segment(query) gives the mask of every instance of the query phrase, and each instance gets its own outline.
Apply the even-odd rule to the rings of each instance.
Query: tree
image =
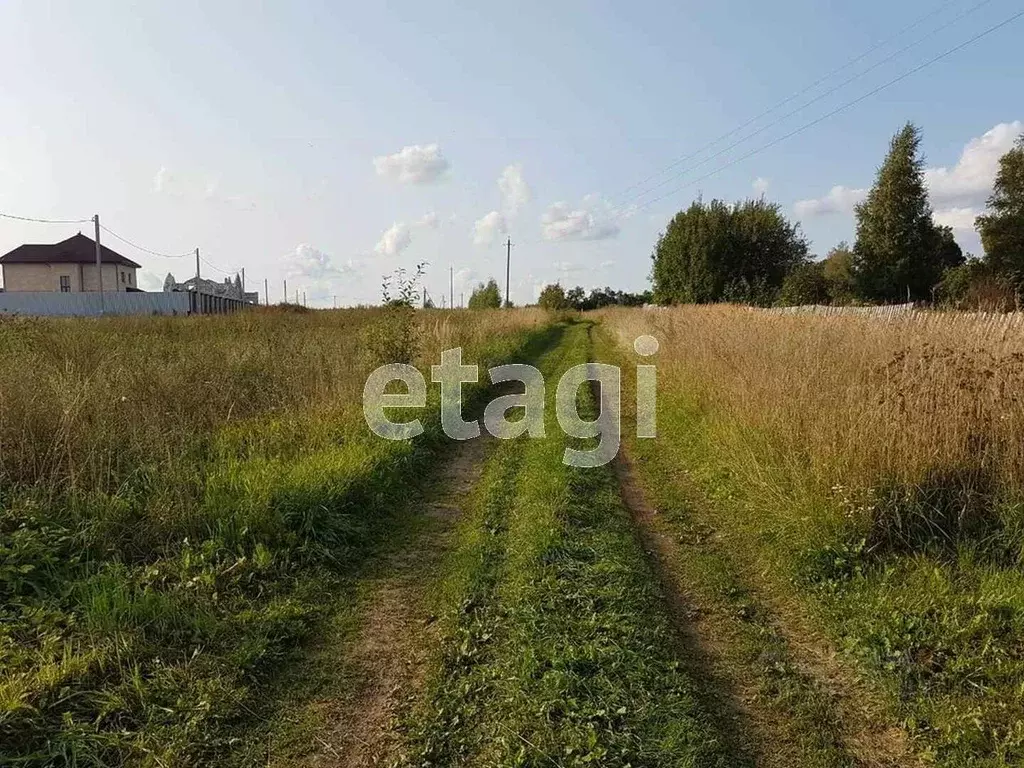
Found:
[[[812,261],[807,261],[794,267],[785,278],[779,294],[778,303],[783,306],[793,306],[828,303],[829,298],[828,285],[824,275],[824,262]]]
[[[577,286],[565,293],[567,301],[572,308],[581,311],[590,311],[606,306],[641,306],[652,302],[652,293],[648,291],[636,294],[613,289],[609,287],[592,289],[588,296],[582,287]]]
[[[993,273],[1001,275],[1011,282],[1019,294],[1024,288],[1024,133],[1015,141],[1015,146],[1000,159],[1000,167],[996,177],[993,192],[987,203],[990,212],[977,218],[976,227],[980,235],[985,252],[985,261]]]
[[[732,205],[713,199],[709,205],[699,200],[675,216],[657,242],[652,259],[653,297],[659,303],[703,303],[728,300],[765,304],[772,302],[790,270],[807,259],[807,245],[797,226],[790,223],[782,214],[780,206],[762,198]]]
[[[856,289],[853,272],[853,253],[846,241],[842,241],[829,251],[822,263],[822,275],[825,282],[828,295],[829,303],[836,305],[843,305],[850,304],[856,297]]]
[[[547,285],[543,288],[538,299],[538,305],[542,308],[555,311],[565,309],[569,306],[563,289],[558,282]]]
[[[891,140],[888,154],[877,174],[876,180],[866,200],[856,207],[857,235],[853,253],[854,278],[858,294],[863,298],[876,301],[927,300],[947,268],[963,263],[963,256],[947,228],[935,227],[924,181],[924,162],[919,153],[921,133],[915,125],[908,123]]]
[[[480,283],[471,295],[468,304],[468,309],[496,309],[500,308],[502,303],[500,290],[497,283],[494,279],[490,279],[486,284]]]
[[[586,294],[584,289],[580,286],[576,286],[568,291],[566,294],[566,300],[569,306],[578,311],[583,311],[586,307]]]

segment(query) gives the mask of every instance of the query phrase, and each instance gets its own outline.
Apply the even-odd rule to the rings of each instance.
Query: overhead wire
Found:
[[[147,248],[136,243],[115,232],[101,223],[100,229],[115,238],[142,252],[158,257],[175,259],[188,257],[192,255],[192,252],[173,254],[164,253]]]
[[[703,166],[770,129],[782,123],[811,106],[834,94],[859,79],[916,47],[970,15],[993,0],[981,0],[950,20],[864,69],[847,78],[792,110],[751,132],[716,152],[626,199],[613,208],[613,213],[632,206],[627,205],[665,186],[674,180]],[[653,177],[654,178],[692,158],[756,121],[761,117],[751,120],[667,167]],[[797,97],[793,97],[762,114],[761,118],[781,106]],[[802,93],[815,87],[811,86]]]
[[[730,167],[772,147],[856,105],[936,63],[973,44],[1024,16],[1024,9],[951,48],[916,66],[887,82],[874,88],[858,97],[841,105],[819,117],[725,164],[702,176],[661,195],[636,206],[635,210],[640,210],[649,206],[713,176]]]
[[[29,222],[51,224],[65,224],[88,223],[93,221],[92,217],[83,219],[47,219],[19,216],[6,213],[0,212],[0,217],[15,220]]]

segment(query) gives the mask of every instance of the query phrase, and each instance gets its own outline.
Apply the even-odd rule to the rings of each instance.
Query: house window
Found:
[[[60,292],[66,293],[71,292],[70,276],[65,275],[61,275],[59,279],[60,285]]]
[[[122,283],[126,283],[126,273],[122,271],[121,274],[121,281]]]

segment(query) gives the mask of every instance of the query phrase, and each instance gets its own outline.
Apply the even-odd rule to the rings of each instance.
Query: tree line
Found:
[[[949,227],[935,223],[925,184],[920,129],[909,122],[894,136],[867,198],[856,207],[856,239],[852,246],[841,242],[822,260],[813,259],[799,227],[786,219],[780,205],[762,198],[731,204],[715,199],[707,203],[700,199],[675,215],[657,241],[652,258],[653,300],[661,304],[682,303],[736,302],[763,305],[772,304],[938,302],[955,305],[1015,305],[1024,287],[1024,134],[1002,158],[987,211],[975,221],[985,252],[981,259],[964,256]]]

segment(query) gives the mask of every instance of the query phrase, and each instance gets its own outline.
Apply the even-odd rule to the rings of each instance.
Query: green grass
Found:
[[[565,467],[561,461],[566,439],[555,421],[549,396],[546,439],[522,438],[500,444],[490,459],[447,569],[442,602],[443,642],[426,701],[410,721],[412,764],[446,766],[582,766],[729,765],[721,738],[695,701],[694,684],[677,659],[677,644],[658,589],[637,542],[611,469],[584,470]],[[588,359],[588,333],[585,324],[569,325],[563,344],[542,359],[540,366],[550,383],[568,367]],[[585,409],[594,412],[589,392],[580,392]]]
[[[733,432],[743,427],[687,393],[661,385],[659,392],[659,438],[636,443],[639,471],[667,512],[666,523],[677,536],[705,539],[685,550],[693,558],[683,570],[720,605],[742,602],[755,617],[760,612],[759,595],[771,606],[794,606],[843,653],[847,666],[877,694],[882,712],[906,728],[918,753],[927,761],[951,768],[987,768],[1024,763],[1024,576],[1007,561],[992,557],[986,540],[912,547],[871,546],[847,509],[840,488],[834,496],[818,497],[792,484],[794,466],[752,440],[737,454]],[[829,703],[812,683],[784,675],[777,703],[808,723],[828,720]],[[778,642],[754,621],[740,631],[737,640],[752,653]],[[607,360],[625,357],[607,338],[601,345]],[[830,731],[826,721],[820,732],[827,741]]]
[[[362,563],[379,549],[383,535],[402,523],[409,488],[435,464],[445,448],[435,412],[426,419],[427,432],[412,443],[393,443],[369,436],[355,400],[317,401],[308,394],[285,409],[270,406],[225,420],[210,407],[211,430],[187,435],[170,432],[163,457],[136,439],[136,466],[120,466],[118,484],[66,481],[6,482],[0,495],[0,764],[15,766],[211,765],[229,759],[266,713],[268,696],[294,657],[297,644],[341,606]],[[546,340],[551,332],[505,329],[470,351],[475,360],[504,361]],[[114,428],[97,438],[99,428],[78,432],[90,468],[99,445],[120,439]],[[312,350],[297,343],[303,333],[274,318],[281,340],[294,343],[300,359]],[[208,327],[160,324],[142,329],[174,338]],[[241,376],[243,397],[254,360],[248,359],[236,370],[204,374],[209,378]],[[35,460],[27,447],[19,456],[21,473]],[[39,328],[61,339],[61,326]],[[316,342],[329,355],[329,339]],[[20,416],[4,412],[5,425]],[[173,418],[166,429],[181,429]],[[308,386],[325,389],[315,378]]]

